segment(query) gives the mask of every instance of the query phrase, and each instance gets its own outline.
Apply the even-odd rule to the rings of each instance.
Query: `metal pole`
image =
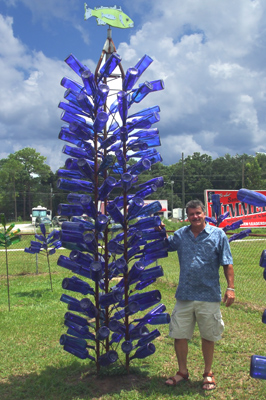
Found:
[[[171,181],[171,203],[172,217],[173,219],[173,189],[174,181]]]
[[[184,153],[182,153],[182,219],[184,222],[185,218],[185,186],[184,169]]]

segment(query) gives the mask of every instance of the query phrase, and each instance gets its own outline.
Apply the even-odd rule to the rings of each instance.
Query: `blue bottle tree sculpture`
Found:
[[[223,221],[229,216],[229,212],[227,212],[223,214],[221,214],[221,208],[220,195],[218,194],[213,194],[212,197],[212,205],[216,218],[207,216],[205,218],[206,222],[208,222],[218,227],[221,223]],[[229,242],[231,242],[235,240],[239,240],[246,237],[251,233],[251,229],[247,229],[235,234],[234,234],[229,238]],[[223,228],[224,232],[235,230],[239,228],[243,223],[244,222],[240,219],[229,225],[227,225]]]
[[[246,189],[240,189],[237,194],[238,200],[244,203],[252,205],[258,207],[266,207],[266,196],[260,193]],[[266,379],[266,357],[259,355],[252,355],[250,365],[250,376],[256,379]],[[259,264],[263,269],[263,277],[266,281],[266,250],[263,250],[260,259]],[[262,322],[266,325],[266,309],[265,309],[262,316]]]
[[[163,185],[163,178],[159,177],[138,186],[138,178],[141,173],[151,168],[153,164],[162,161],[161,154],[154,148],[160,145],[158,129],[152,126],[160,120],[158,106],[134,110],[134,105],[139,103],[149,94],[164,88],[163,81],[142,81],[142,75],[152,62],[151,58],[145,54],[125,75],[121,63],[121,57],[117,54],[113,43],[109,36],[112,52],[105,52],[106,59],[102,66],[103,52],[94,74],[72,54],[64,60],[76,72],[78,82],[65,77],[60,81],[66,90],[64,97],[67,102],[60,102],[59,107],[63,109],[61,118],[65,123],[59,134],[59,138],[67,142],[62,151],[69,156],[65,164],[65,169],[59,170],[58,188],[69,192],[67,199],[68,203],[59,205],[58,214],[72,216],[72,222],[63,224],[60,239],[64,247],[70,250],[69,257],[59,256],[58,265],[73,272],[75,276],[63,279],[62,288],[77,293],[75,298],[64,293],[60,299],[69,307],[64,319],[68,334],[62,335],[60,342],[66,351],[82,359],[96,360],[97,372],[100,367],[112,364],[122,355],[125,359],[125,365],[128,371],[130,360],[147,357],[156,351],[152,341],[161,334],[157,329],[150,331],[147,325],[169,324],[170,317],[161,301],[160,291],[145,289],[164,273],[161,266],[145,268],[159,259],[167,256],[166,231],[156,231],[161,222],[159,216],[152,216],[161,209],[161,204],[157,201],[145,206],[143,200]],[[135,313],[147,310],[144,317],[136,318]],[[80,218],[84,213],[89,221]],[[114,80],[118,87],[114,89]],[[119,68],[120,73],[114,73]]]

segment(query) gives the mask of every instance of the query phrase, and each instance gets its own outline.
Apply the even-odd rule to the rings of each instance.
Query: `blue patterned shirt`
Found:
[[[180,272],[179,283],[177,288],[175,297],[179,300],[191,300],[215,302],[221,301],[221,290],[219,280],[219,269],[220,265],[227,265],[233,263],[231,252],[228,240],[223,230],[219,228],[207,224],[202,232],[195,238],[191,230],[191,226],[186,226],[176,231],[173,235],[168,237],[170,246],[169,251],[177,251],[180,265]]]

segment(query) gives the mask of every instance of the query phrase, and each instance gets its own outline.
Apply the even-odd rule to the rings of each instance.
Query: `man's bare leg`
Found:
[[[174,346],[177,358],[179,368],[179,372],[180,372],[185,375],[188,373],[187,366],[188,345],[187,339],[175,339],[174,342]],[[179,375],[174,376],[176,384],[177,383],[185,378]],[[172,379],[170,377],[166,382],[166,384],[172,385],[174,383]]]
[[[204,373],[209,373],[213,372],[211,370],[213,360],[214,350],[214,342],[202,338],[202,350],[205,366]],[[214,389],[215,387],[216,386],[212,383],[208,384],[203,385],[203,389],[208,390]],[[205,380],[210,380],[211,382],[212,378],[210,377],[206,377]]]

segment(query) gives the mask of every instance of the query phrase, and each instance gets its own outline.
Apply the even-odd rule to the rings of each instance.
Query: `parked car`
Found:
[[[52,225],[55,227],[59,227],[61,226],[63,222],[68,221],[69,221],[68,217],[64,216],[57,216],[53,217],[52,221]]]
[[[52,223],[50,219],[46,217],[38,217],[40,216],[36,217],[35,224],[36,228],[37,227],[41,224],[52,226]]]

